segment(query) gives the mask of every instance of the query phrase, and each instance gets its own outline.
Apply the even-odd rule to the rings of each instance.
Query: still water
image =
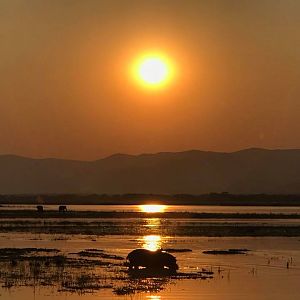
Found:
[[[30,281],[30,277],[21,280],[23,271],[37,267],[30,261],[26,270],[21,261],[8,261],[2,254],[1,267],[6,266],[0,270],[0,299],[7,300],[101,300],[199,300],[283,300],[298,300],[300,293],[299,279],[300,275],[300,237],[208,237],[188,235],[182,228],[194,228],[195,233],[203,224],[214,223],[221,227],[229,223],[245,226],[253,223],[256,227],[271,224],[275,226],[293,226],[299,224],[299,220],[285,219],[264,220],[260,219],[242,220],[209,220],[151,218],[151,212],[210,212],[231,213],[235,212],[262,213],[300,213],[300,207],[235,207],[201,206],[164,206],[160,205],[134,206],[77,205],[67,207],[70,210],[117,211],[141,211],[149,213],[149,218],[139,219],[74,219],[66,221],[62,220],[10,219],[1,220],[0,248],[23,248],[58,249],[60,253],[71,259],[78,259],[78,254],[89,249],[96,249],[103,253],[125,258],[130,251],[137,248],[144,248],[149,250],[164,249],[189,249],[189,252],[175,252],[180,274],[198,274],[202,269],[214,272],[212,278],[203,279],[179,278],[166,278],[157,290],[144,290],[125,295],[118,295],[115,288],[123,285],[128,280],[127,267],[123,265],[124,260],[115,262],[111,261],[108,265],[93,268],[93,262],[89,261],[90,267],[85,265],[86,270],[95,277],[99,276],[112,286],[87,293],[66,291],[59,288],[59,283],[50,286]],[[248,254],[230,255],[219,255],[203,254],[204,250],[238,249],[236,248],[249,249]],[[21,232],[19,228],[6,233],[5,228],[14,226],[19,223],[31,227],[30,232]],[[35,205],[3,206],[0,209],[35,209]],[[58,276],[62,271],[61,267],[55,269],[52,265],[41,272],[49,272],[53,267],[53,277]],[[55,232],[56,222],[63,222],[64,230]],[[78,228],[77,233],[66,234],[69,225]],[[111,235],[114,227],[121,228],[124,234]],[[16,285],[9,285],[7,281],[8,276],[16,278]],[[42,233],[36,229],[44,225],[48,227],[47,233]],[[105,234],[99,234],[95,228],[108,228]],[[88,234],[82,229],[90,226],[94,229]],[[45,205],[45,209],[56,210],[57,206]],[[94,261],[102,263],[105,259],[94,257]],[[161,279],[151,278],[152,283]]]
[[[94,237],[82,235],[70,236],[57,240],[52,234],[39,235],[38,239],[31,234],[0,234],[1,247],[34,247],[57,248],[66,253],[70,253],[90,248],[104,249],[109,252],[124,256],[133,249],[142,247],[152,249],[159,247],[168,248],[190,248],[192,252],[182,253],[176,253],[181,272],[193,272],[205,268],[215,271],[214,278],[205,280],[195,279],[170,280],[162,291],[137,293],[129,296],[119,296],[106,289],[87,294],[59,292],[53,287],[22,287],[6,289],[0,288],[1,299],[10,300],[44,300],[48,299],[65,300],[92,300],[96,299],[107,300],[111,299],[128,300],[167,300],[171,299],[190,300],[233,300],[268,299],[277,300],[281,299],[294,300],[299,299],[300,289],[299,285],[300,271],[300,243],[298,238],[251,238],[243,237],[235,238],[173,237],[156,235],[140,236],[114,236]],[[251,249],[248,255],[206,255],[201,251],[211,249],[225,249],[227,248],[246,248]]]

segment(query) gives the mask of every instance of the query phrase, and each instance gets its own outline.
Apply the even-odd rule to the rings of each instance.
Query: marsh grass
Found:
[[[58,252],[61,252],[56,249],[22,248],[24,249],[10,248],[0,249],[0,279],[3,288],[11,288],[19,286],[56,286],[59,291],[65,291],[83,293],[106,288],[112,288],[112,284],[110,283],[110,279],[101,268],[113,265],[113,262],[107,262],[77,258],[72,258]]]
[[[125,259],[113,254],[107,254],[104,250],[96,249],[87,249],[78,253],[74,259],[74,253],[64,254],[57,249],[29,248],[2,248],[0,251],[0,282],[3,288],[10,289],[22,286],[30,286],[35,287],[39,286],[50,287],[55,287],[58,292],[66,292],[82,294],[87,293],[91,293],[103,289],[112,289],[113,293],[120,295],[124,295],[145,292],[156,292],[163,289],[174,280],[190,278],[197,279],[206,279],[212,277],[212,273],[206,274],[199,272],[193,273],[149,274],[147,270],[142,270],[138,273],[134,274],[128,271],[126,262],[120,261]]]

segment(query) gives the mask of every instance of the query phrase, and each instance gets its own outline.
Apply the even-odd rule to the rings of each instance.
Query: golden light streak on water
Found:
[[[160,226],[161,226],[161,219],[159,218],[149,218],[145,219],[146,224],[143,226],[151,228],[156,229]]]
[[[155,295],[150,295],[145,297],[147,298],[145,299],[150,300],[161,300],[162,299],[161,296]]]
[[[151,251],[155,251],[159,249],[161,249],[162,244],[162,240],[160,235],[148,235],[143,237],[143,248]]]

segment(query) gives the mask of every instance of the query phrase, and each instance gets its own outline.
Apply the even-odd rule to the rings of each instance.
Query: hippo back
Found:
[[[161,254],[161,258],[164,263],[164,266],[171,268],[173,268],[177,270],[178,268],[178,266],[176,262],[176,258],[172,255],[166,252],[163,252],[162,250]]]
[[[150,265],[154,255],[152,255],[156,253],[155,252],[151,253],[151,251],[144,249],[136,249],[134,250],[128,254],[127,258],[131,265],[139,266],[143,266]]]
[[[176,258],[170,254],[163,251],[162,250],[152,251],[145,249],[136,249],[129,253],[127,257],[128,260],[131,268],[141,267],[150,268],[155,268],[162,269],[166,267],[170,269],[177,270],[178,268],[177,264],[176,263]]]

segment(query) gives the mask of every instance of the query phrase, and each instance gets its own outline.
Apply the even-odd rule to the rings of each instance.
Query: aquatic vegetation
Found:
[[[179,248],[180,249],[176,248],[164,248],[163,250],[169,253],[181,253],[188,252],[192,252],[192,250],[191,249]]]
[[[61,285],[62,287],[61,291],[65,291],[83,293],[91,292],[97,290],[107,288],[113,288],[112,284],[105,283],[105,281],[101,282],[101,278],[100,277],[93,274],[84,273],[84,274],[75,275],[70,275],[65,278],[64,279]]]
[[[126,283],[122,285],[114,288],[113,291],[116,295],[127,295],[134,294],[140,292],[157,292],[165,288],[165,287],[170,280],[170,278],[167,278],[163,277],[161,278],[155,278],[133,279],[129,279],[124,282]]]
[[[227,255],[242,254],[246,254],[251,250],[247,249],[228,249],[224,250],[209,250],[203,251],[204,254],[221,255]]]
[[[75,253],[80,257],[74,258],[74,253],[66,254],[57,249],[35,248],[0,248],[0,282],[3,288],[9,289],[21,286],[51,286],[57,288],[57,292],[64,292],[77,293],[81,294],[94,292],[103,289],[112,289],[113,293],[120,295],[124,295],[145,292],[156,292],[165,288],[167,284],[180,279],[207,279],[212,277],[212,272],[178,273],[175,271],[171,272],[167,269],[159,270],[128,270],[128,265],[124,262],[120,263],[124,258],[117,255],[104,253],[106,251],[99,249],[88,249]]]
[[[76,254],[82,257],[97,257],[105,259],[122,260],[126,259],[125,258],[117,255],[104,253],[103,254],[104,250],[92,249],[87,249],[83,251],[81,251],[77,253]]]
[[[10,288],[18,286],[56,286],[59,291],[80,291],[81,293],[102,288],[112,288],[112,285],[106,282],[106,277],[103,272],[99,272],[100,275],[95,275],[96,267],[107,266],[110,264],[102,264],[101,262],[82,259],[76,259],[68,257],[64,255],[51,255],[49,254],[57,251],[53,249],[15,249],[13,251],[9,249],[1,249],[0,252],[4,254],[0,258],[0,280],[5,288]],[[35,255],[40,253],[44,251],[49,255]],[[16,258],[15,253],[20,253],[19,258]]]
[[[2,260],[6,257],[12,258],[13,257],[17,257],[19,258],[25,256],[23,255],[27,255],[35,253],[57,253],[61,251],[57,249],[35,248],[0,248],[0,259]]]

